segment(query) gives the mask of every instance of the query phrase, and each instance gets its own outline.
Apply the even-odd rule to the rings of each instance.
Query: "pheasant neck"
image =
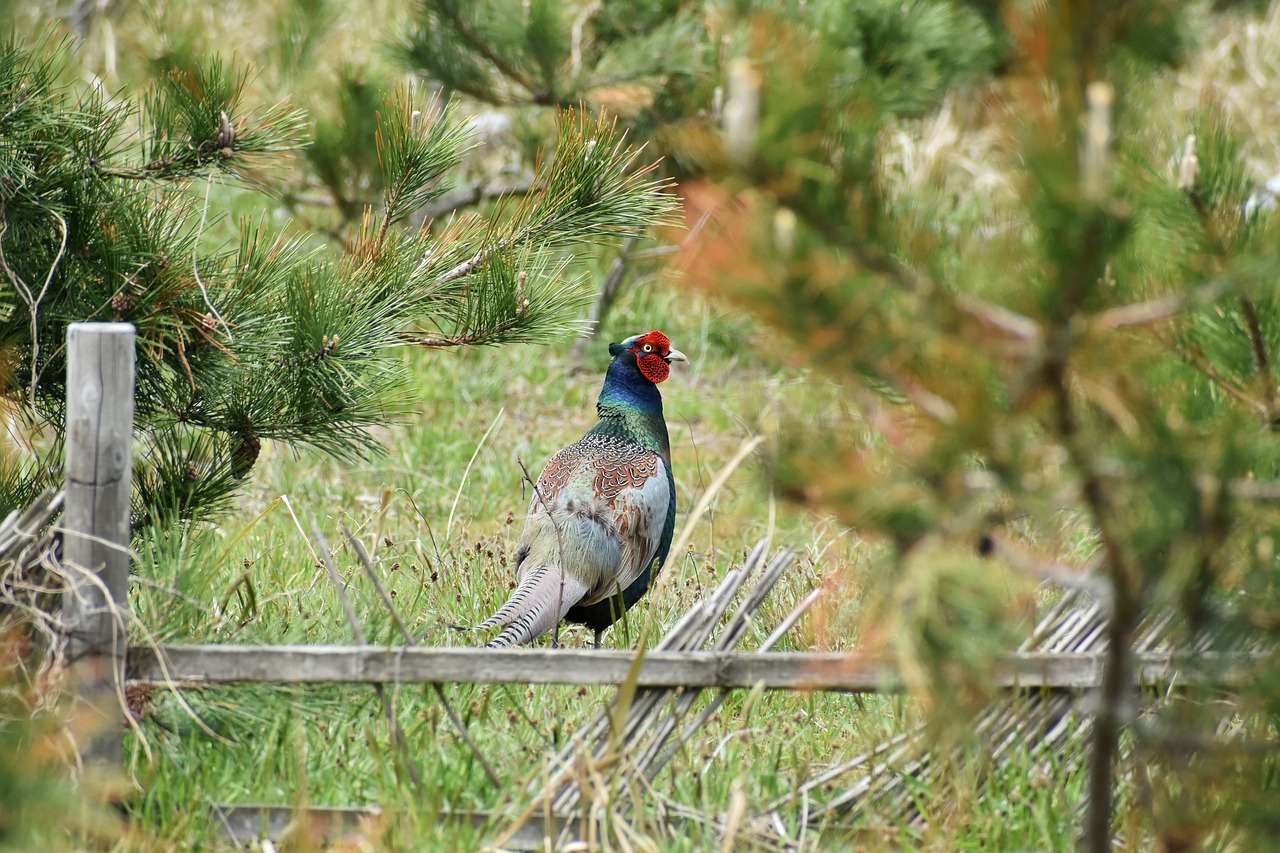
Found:
[[[624,353],[611,363],[597,404],[598,420],[591,433],[624,439],[658,453],[669,460],[670,454],[669,438],[663,414],[662,402],[658,387],[641,375],[632,354]]]

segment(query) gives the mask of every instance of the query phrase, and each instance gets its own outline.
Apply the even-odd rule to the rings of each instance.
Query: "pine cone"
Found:
[[[246,476],[252,468],[258,458],[261,448],[261,439],[254,434],[246,431],[240,435],[240,444],[232,451],[232,470],[235,475],[241,477]]]

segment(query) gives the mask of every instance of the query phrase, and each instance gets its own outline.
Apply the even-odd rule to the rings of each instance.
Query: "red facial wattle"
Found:
[[[637,356],[637,366],[643,376],[651,382],[658,384],[665,380],[670,372],[670,365],[661,357],[655,353],[647,353],[639,352]]]
[[[635,339],[630,349],[635,355],[638,368],[643,376],[651,382],[658,384],[667,379],[671,370],[667,359],[671,351],[670,341],[666,335],[657,329]]]

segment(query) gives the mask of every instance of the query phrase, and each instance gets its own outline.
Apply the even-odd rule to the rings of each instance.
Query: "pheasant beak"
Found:
[[[688,362],[690,360],[681,352],[674,348],[669,348],[668,354],[666,355],[664,360],[669,364],[674,361]]]

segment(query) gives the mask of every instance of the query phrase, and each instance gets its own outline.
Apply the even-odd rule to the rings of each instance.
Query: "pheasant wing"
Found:
[[[603,579],[579,602],[580,606],[595,604],[628,588],[652,562],[658,549],[671,498],[665,462],[656,454],[645,450],[629,454],[625,460],[612,459],[595,461],[597,493],[612,508],[614,527],[620,551],[617,573]]]

